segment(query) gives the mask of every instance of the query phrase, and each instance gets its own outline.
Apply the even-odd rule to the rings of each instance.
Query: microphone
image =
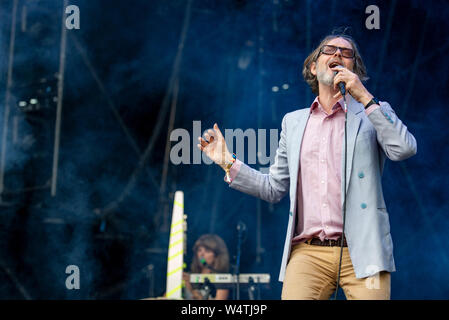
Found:
[[[241,221],[239,221],[237,225],[237,228],[236,228],[239,233],[242,232],[246,231],[246,224]]]
[[[346,91],[345,87],[345,83],[342,81],[341,80],[338,84],[339,90],[340,88],[340,94],[341,92],[342,96],[345,96]],[[339,71],[334,71],[334,76],[336,76],[338,72]]]
[[[206,262],[205,258],[200,258],[200,260],[199,260],[201,264],[202,265],[207,268],[214,272],[218,271],[215,269]]]

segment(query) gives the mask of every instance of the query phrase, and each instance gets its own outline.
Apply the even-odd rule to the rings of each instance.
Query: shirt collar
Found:
[[[324,113],[324,110],[322,106],[319,101],[318,96],[314,99],[314,100],[310,108],[310,113],[313,113],[318,107],[318,109],[323,111]],[[339,108],[343,109],[342,104],[343,106],[343,98],[344,97],[340,98],[332,108],[333,113]]]

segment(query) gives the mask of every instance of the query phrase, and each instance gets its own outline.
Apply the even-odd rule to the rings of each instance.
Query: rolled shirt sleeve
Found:
[[[375,110],[381,107],[377,104],[374,104],[372,105],[365,110],[365,112],[367,116]]]

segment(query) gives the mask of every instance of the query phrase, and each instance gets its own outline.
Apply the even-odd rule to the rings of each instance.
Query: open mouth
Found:
[[[341,66],[341,64],[337,62],[333,62],[329,64],[329,68],[332,68],[337,66]]]

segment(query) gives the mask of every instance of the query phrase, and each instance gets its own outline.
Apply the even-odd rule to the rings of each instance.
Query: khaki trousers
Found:
[[[282,295],[282,300],[327,300],[335,293],[340,257],[340,246],[322,246],[312,245],[305,243],[299,243],[293,247],[287,267],[285,277],[283,282]],[[360,279],[356,278],[347,247],[343,247],[342,265],[341,269],[339,286],[343,289],[345,295],[348,300],[390,300],[390,273],[386,271],[382,271],[371,277]]]

